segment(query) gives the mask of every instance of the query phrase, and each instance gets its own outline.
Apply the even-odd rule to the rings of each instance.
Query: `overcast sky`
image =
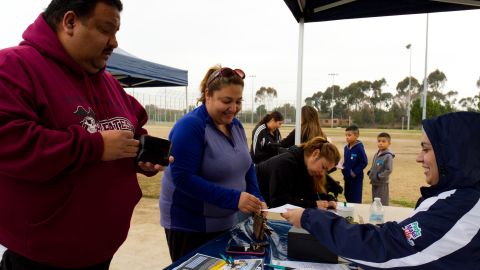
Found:
[[[244,0],[240,1],[226,0],[124,0],[121,29],[117,36],[121,48],[132,54],[157,63],[188,70],[189,74],[189,92],[197,93],[199,83],[208,67],[218,63],[230,67],[243,69],[247,75],[255,75],[254,79],[247,77],[245,95],[251,98],[252,82],[256,90],[261,86],[268,86],[277,89],[280,100],[294,100],[296,91],[298,40],[298,24],[282,0]],[[388,84],[385,90],[393,93],[398,82],[409,75],[409,51],[405,48],[408,43],[412,44],[412,75],[421,81],[424,76],[426,14],[351,20],[305,24],[303,99],[318,91],[323,91],[333,83],[329,73],[337,73],[335,84],[344,87],[357,80],[374,80],[385,78]],[[480,10],[456,12],[430,14],[428,66],[428,74],[436,69],[443,71],[448,80],[444,91],[455,90],[459,92],[459,98],[479,94],[476,82],[480,75],[480,37],[478,30],[480,23]],[[16,45],[21,39],[22,32],[48,4],[49,0],[2,1],[0,12],[0,48]],[[157,88],[148,91],[164,91]]]

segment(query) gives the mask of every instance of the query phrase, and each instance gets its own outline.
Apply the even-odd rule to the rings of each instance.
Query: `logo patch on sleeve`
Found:
[[[418,238],[422,235],[421,230],[421,229],[419,226],[417,221],[416,221],[409,224],[402,228],[404,232],[404,234],[407,239],[407,240],[411,246],[414,246],[415,244],[413,240],[417,239]]]

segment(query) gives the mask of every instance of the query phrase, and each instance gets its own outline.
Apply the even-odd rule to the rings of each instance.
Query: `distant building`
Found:
[[[333,118],[333,127],[346,127],[350,125],[349,120],[350,119],[343,119]],[[332,120],[331,118],[325,119],[327,118],[323,118],[319,121],[321,121],[321,126],[324,127],[328,127],[332,126]]]

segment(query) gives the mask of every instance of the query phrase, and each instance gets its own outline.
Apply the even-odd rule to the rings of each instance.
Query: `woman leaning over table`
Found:
[[[176,160],[167,168],[163,176],[160,203],[161,224],[165,230],[171,258],[175,261],[192,250],[222,233],[232,228],[235,224],[237,211],[252,213],[266,206],[259,192],[253,163],[250,156],[244,129],[239,120],[235,117],[241,109],[245,73],[242,70],[216,66],[209,69],[201,83],[201,106],[187,114],[176,123],[170,133],[169,138],[172,143],[171,154]]]
[[[331,178],[327,178],[327,172],[333,169],[340,159],[340,154],[336,146],[330,143],[322,137],[318,136],[299,146],[292,146],[286,152],[271,158],[257,165],[256,168],[257,177],[262,195],[271,207],[277,207],[288,203],[298,206],[308,208],[308,207],[325,209],[330,208],[336,208],[336,196],[343,191],[341,186]],[[333,197],[330,193],[336,194]]]

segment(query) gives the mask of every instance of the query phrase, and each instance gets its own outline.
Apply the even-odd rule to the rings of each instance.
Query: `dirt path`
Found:
[[[136,207],[133,214],[131,227],[127,239],[117,252],[113,259],[110,270],[141,270],[162,269],[172,263],[171,262],[163,228],[159,225],[159,218],[158,199],[142,198]]]

